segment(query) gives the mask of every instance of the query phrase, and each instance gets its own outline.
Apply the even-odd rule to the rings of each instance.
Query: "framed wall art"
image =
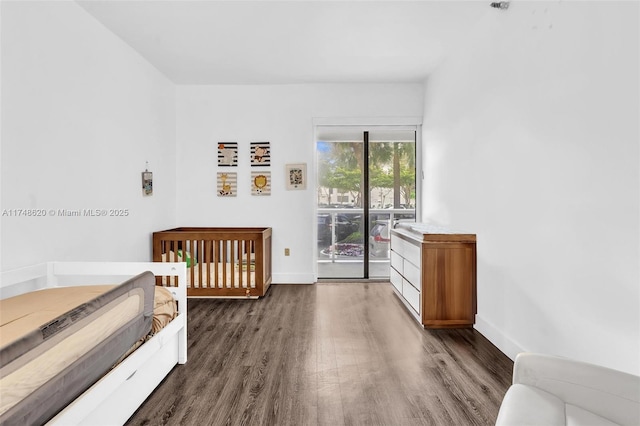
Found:
[[[220,197],[233,197],[237,196],[237,173],[217,173],[217,195]]]
[[[152,196],[153,194],[153,173],[147,170],[145,170],[142,174],[142,188],[143,196]]]
[[[270,146],[270,142],[251,142],[251,166],[269,166],[270,164],[271,151]]]
[[[271,172],[251,172],[251,195],[259,195],[266,196],[270,195],[271,187]]]
[[[302,190],[306,189],[307,180],[306,163],[299,163],[297,164],[286,164],[285,168],[286,190]]]
[[[218,166],[224,166],[233,167],[238,165],[238,142],[218,142]]]

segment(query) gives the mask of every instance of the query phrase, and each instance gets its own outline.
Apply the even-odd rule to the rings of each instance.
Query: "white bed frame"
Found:
[[[89,262],[49,262],[2,273],[0,284],[0,299],[44,288],[77,285],[94,285],[120,282],[145,271],[150,271],[157,276],[177,276],[180,287],[166,287],[178,302],[179,315],[163,329],[146,342],[53,418],[47,425],[123,425],[177,363],[182,364],[187,362],[186,295],[186,263],[171,263]],[[104,281],[110,277],[111,281]]]

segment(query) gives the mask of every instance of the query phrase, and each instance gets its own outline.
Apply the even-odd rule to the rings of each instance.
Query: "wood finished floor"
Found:
[[[425,331],[408,314],[387,283],[322,283],[314,285],[273,285],[262,300],[228,300],[190,299],[188,307],[188,362],[174,369],[127,423],[134,425],[493,425],[503,396],[510,383],[513,363],[482,336],[472,329]]]

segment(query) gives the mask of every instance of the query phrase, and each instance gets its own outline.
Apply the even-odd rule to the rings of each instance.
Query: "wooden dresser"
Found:
[[[419,323],[426,328],[468,328],[473,326],[477,310],[476,291],[476,234],[454,233],[442,228],[418,223],[402,223],[391,231],[391,262],[390,279],[396,294]]]

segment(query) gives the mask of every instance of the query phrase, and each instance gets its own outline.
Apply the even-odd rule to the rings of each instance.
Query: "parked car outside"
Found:
[[[389,219],[385,220],[381,220],[375,221],[374,225],[371,229],[369,237],[369,252],[371,256],[388,258],[390,249],[390,230],[391,228]],[[400,222],[415,222],[415,214],[413,214],[411,218],[399,219],[393,221],[393,226]]]
[[[335,225],[336,242],[341,241],[360,229],[361,215],[357,214],[336,214],[334,227]],[[332,240],[332,215],[328,213],[318,214],[317,222],[318,224],[318,242],[326,243],[330,244]]]
[[[371,229],[369,237],[369,254],[376,257],[384,257],[388,259],[390,247],[389,220],[378,220]]]

